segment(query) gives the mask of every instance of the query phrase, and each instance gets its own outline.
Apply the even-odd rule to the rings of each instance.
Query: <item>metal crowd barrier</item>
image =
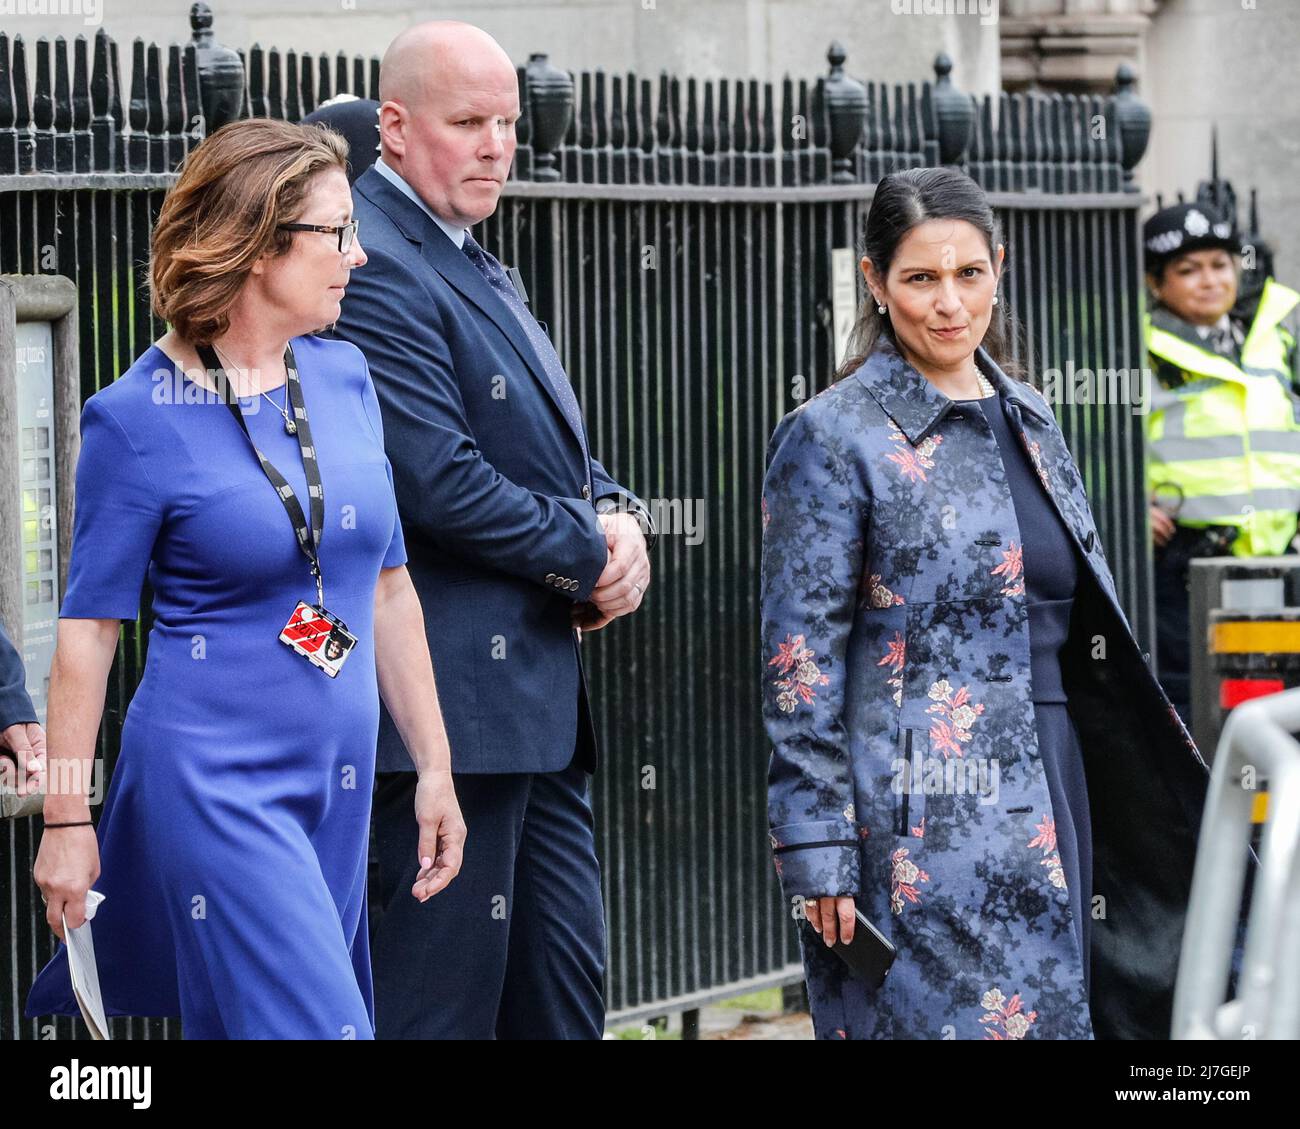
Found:
[[[1293,689],[1240,704],[1227,718],[1214,762],[1209,797],[1201,831],[1174,1003],[1173,1037],[1179,1039],[1300,1039],[1300,962],[1296,961],[1300,929],[1300,745],[1292,734],[1300,732],[1300,689]],[[1228,998],[1240,910],[1250,857],[1247,847],[1264,787],[1267,795],[1267,811],[1254,881],[1235,996]]]

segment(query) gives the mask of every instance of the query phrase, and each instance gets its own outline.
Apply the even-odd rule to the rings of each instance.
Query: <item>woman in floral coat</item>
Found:
[[[977,185],[955,169],[915,169],[881,180],[868,218],[863,269],[872,295],[842,379],[785,417],[771,440],[763,501],[764,715],[771,741],[770,820],[776,865],[800,929],[815,1030],[821,1038],[1166,1038],[1208,770],[1150,671],[1123,615],[1076,467],[1049,407],[1035,389],[1004,374],[1008,329],[996,295],[1003,254],[991,209]],[[879,990],[856,978],[828,945],[854,935],[854,905],[898,950],[893,969]]]

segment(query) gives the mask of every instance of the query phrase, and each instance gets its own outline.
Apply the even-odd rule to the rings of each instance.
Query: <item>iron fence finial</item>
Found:
[[[843,66],[848,54],[840,41],[832,41],[826,55],[831,68],[820,86],[820,92],[829,126],[829,144],[832,160],[831,182],[838,184],[854,183],[858,179],[854,168],[853,155],[864,132],[867,98],[865,85],[844,74]]]
[[[1117,69],[1115,94],[1112,101],[1114,117],[1119,135],[1120,159],[1126,191],[1137,191],[1133,170],[1144,154],[1149,140],[1152,118],[1150,109],[1138,96],[1135,89],[1136,76],[1129,63],[1121,63]]]
[[[538,181],[556,181],[562,179],[556,156],[556,150],[568,131],[574,108],[574,85],[572,77],[566,72],[551,64],[547,52],[531,53],[525,72],[527,89],[525,95],[528,101],[532,133],[533,161],[532,179]]]
[[[205,133],[209,133],[227,123],[239,119],[243,109],[244,64],[237,52],[217,42],[212,29],[213,15],[211,7],[202,0],[198,0],[190,9],[190,23],[197,64]]]
[[[960,92],[951,82],[952,60],[948,54],[941,52],[936,57],[933,64],[935,79],[932,94],[934,139],[938,144],[940,165],[949,166],[961,163],[969,144],[976,114],[975,104],[970,96]]]

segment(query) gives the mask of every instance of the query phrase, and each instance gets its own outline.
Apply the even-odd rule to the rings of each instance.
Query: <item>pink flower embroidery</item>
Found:
[[[1040,446],[1037,441],[1032,440],[1022,431],[1021,436],[1044,488],[1050,493],[1051,485],[1044,465]]]
[[[889,666],[891,677],[887,678],[886,684],[894,688],[893,697],[896,705],[901,706],[902,687],[903,683],[902,672],[905,662],[905,640],[903,634],[899,631],[895,631],[893,639],[889,642],[886,654],[879,660],[877,665],[884,666]]]
[[[905,477],[912,481],[927,481],[925,471],[934,467],[933,454],[942,442],[942,436],[938,433],[927,438],[913,448],[904,433],[891,423],[889,434],[891,441],[895,443],[897,450],[886,455],[887,459],[896,463]]]
[[[992,576],[1003,576],[1004,584],[1000,594],[1009,596],[1023,595],[1025,590],[1023,576],[1023,547],[1012,540],[1008,549],[1002,551],[1002,562],[991,570]]]
[[[1048,868],[1048,879],[1051,885],[1058,889],[1066,889],[1067,882],[1061,859],[1057,847],[1057,836],[1053,817],[1044,815],[1036,826],[1038,834],[1027,843],[1028,848],[1040,848],[1046,857],[1040,860],[1040,864]]]
[[[924,837],[925,829],[925,817],[923,816],[920,822],[917,826],[910,828],[910,833],[913,837],[922,838]]]
[[[1053,817],[1043,816],[1035,828],[1038,833],[1027,845],[1031,848],[1041,847],[1045,852],[1056,851],[1057,839]]]
[[[921,882],[928,882],[930,877],[909,858],[910,848],[902,847],[895,850],[890,857],[892,862],[890,903],[892,912],[897,915],[903,913],[903,898],[914,904],[919,904],[921,898],[916,886]]]
[[[985,992],[981,1000],[981,1006],[986,1010],[979,1023],[986,1024],[985,1038],[995,1040],[1022,1040],[1037,1017],[1037,1011],[1024,1012],[1021,996],[1017,992],[1008,1000],[999,989],[994,988]]]
[[[969,690],[964,686],[954,691],[946,678],[932,684],[927,695],[935,703],[927,708],[927,713],[938,714],[939,718],[931,723],[930,734],[932,747],[942,752],[946,760],[953,753],[960,757],[965,755],[961,745],[971,740],[970,728],[985,709],[983,705],[971,703]]]
[[[870,607],[877,608],[884,608],[903,605],[905,601],[903,597],[894,593],[881,583],[881,574],[871,574],[866,581],[867,594],[866,600]]]
[[[813,687],[830,684],[829,676],[822,673],[814,659],[814,652],[805,646],[804,634],[793,636],[787,635],[787,640],[778,646],[778,653],[770,660],[768,666],[778,666],[778,672],[787,676],[773,681],[780,690],[777,699],[778,708],[784,713],[792,713],[800,702],[811,704],[817,696]]]

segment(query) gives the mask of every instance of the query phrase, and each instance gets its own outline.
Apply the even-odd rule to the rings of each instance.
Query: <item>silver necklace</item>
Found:
[[[271,399],[269,395],[259,389],[259,393],[282,416],[286,433],[290,435],[296,434],[297,430],[296,424],[292,419],[289,412],[289,398],[287,372],[284,385],[285,391],[285,403],[284,408]],[[218,356],[229,366],[229,360],[217,349]],[[215,342],[212,347],[216,349]]]

